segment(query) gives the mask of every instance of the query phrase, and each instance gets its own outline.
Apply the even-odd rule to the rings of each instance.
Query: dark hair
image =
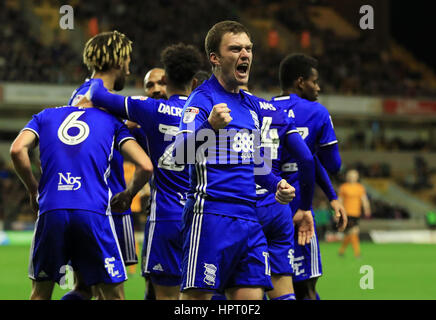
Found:
[[[226,33],[234,33],[232,34],[246,33],[251,40],[251,37],[246,27],[240,23],[235,21],[221,21],[213,26],[208,32],[205,39],[205,49],[208,60],[209,60],[210,53],[214,52],[219,54],[219,49],[223,35]]]
[[[161,54],[161,62],[163,63],[167,80],[176,87],[182,89],[187,86],[201,67],[201,53],[193,46],[180,43],[166,47]]]
[[[306,80],[312,73],[312,68],[317,68],[318,62],[315,58],[308,56],[304,54],[296,53],[298,54],[291,54],[287,56],[281,61],[279,69],[279,78],[280,86],[282,90],[291,88],[296,80],[301,77]]]
[[[132,41],[122,33],[116,31],[104,32],[96,35],[86,42],[83,52],[83,61],[90,71],[94,71],[94,70],[103,72],[113,68],[121,67],[125,61],[130,55],[132,51]]]
[[[210,78],[211,74],[210,72],[202,70],[201,70],[197,72],[194,77],[197,81],[196,87],[200,86],[202,83]]]

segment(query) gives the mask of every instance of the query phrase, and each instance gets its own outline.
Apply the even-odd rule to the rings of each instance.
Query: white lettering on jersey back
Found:
[[[159,132],[173,136],[176,136],[179,130],[178,131],[178,127],[174,126],[167,125],[163,124],[159,124]]]
[[[67,176],[65,177],[62,173],[58,173],[59,175],[58,191],[71,191],[78,190],[81,186],[81,177],[72,177],[70,172],[67,172]]]
[[[276,109],[272,104],[265,102],[261,102],[260,100],[259,105],[260,103],[260,108],[263,109],[267,110],[276,111]]]
[[[158,112],[166,114],[173,116],[181,117],[182,115],[182,108],[174,107],[176,106],[171,106],[161,103],[160,103],[158,108]]]

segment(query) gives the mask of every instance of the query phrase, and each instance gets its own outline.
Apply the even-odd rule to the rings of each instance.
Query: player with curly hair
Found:
[[[55,282],[62,283],[68,263],[80,274],[80,283],[87,288],[91,288],[97,299],[124,299],[123,283],[127,278],[125,266],[125,252],[122,252],[123,244],[115,229],[113,211],[124,211],[131,205],[120,200],[134,195],[150,177],[152,173],[152,165],[150,160],[121,121],[108,113],[96,108],[80,98],[89,85],[89,80],[74,93],[69,104],[63,107],[45,109],[34,117],[25,127],[11,146],[11,155],[17,172],[29,191],[34,210],[39,212],[30,256],[29,276],[32,280],[31,299],[50,299]],[[122,89],[128,71],[131,48],[131,41],[124,35],[115,31],[97,35],[88,41],[85,47],[83,60],[95,77],[100,77],[110,89]],[[126,185],[119,185],[117,190],[111,178],[117,175],[113,160],[116,148],[131,159],[141,170],[137,170],[135,182],[126,189]],[[29,164],[28,152],[39,144],[42,174],[39,184],[32,175]],[[81,289],[76,285],[76,289],[66,295],[65,300],[76,300],[88,298],[81,295]]]

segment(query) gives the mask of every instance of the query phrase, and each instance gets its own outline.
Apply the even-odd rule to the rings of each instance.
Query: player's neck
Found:
[[[300,94],[299,90],[298,90],[294,88],[291,88],[283,90],[282,91],[280,95],[283,96],[287,96],[292,94],[296,94],[296,95],[300,96]]]
[[[226,81],[225,77],[223,77],[222,73],[218,71],[215,71],[214,74],[217,80],[224,89],[226,91],[232,93],[239,93],[239,84],[235,82],[227,81]]]
[[[174,95],[189,96],[191,90],[185,89],[176,88],[168,84],[167,87],[167,96],[170,97]]]
[[[104,86],[107,90],[112,91],[114,87],[115,79],[115,75],[114,75],[110,73],[94,72],[92,76],[92,78],[98,78],[102,80]]]

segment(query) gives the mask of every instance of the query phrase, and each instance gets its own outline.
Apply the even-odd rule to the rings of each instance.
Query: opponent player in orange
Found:
[[[359,228],[358,224],[362,211],[362,206],[365,217],[371,217],[371,212],[370,205],[365,188],[359,181],[359,174],[357,170],[353,169],[346,172],[346,182],[339,187],[339,199],[343,204],[348,216],[348,223],[343,241],[339,251],[339,255],[343,256],[348,244],[351,243],[355,257],[360,258]]]

